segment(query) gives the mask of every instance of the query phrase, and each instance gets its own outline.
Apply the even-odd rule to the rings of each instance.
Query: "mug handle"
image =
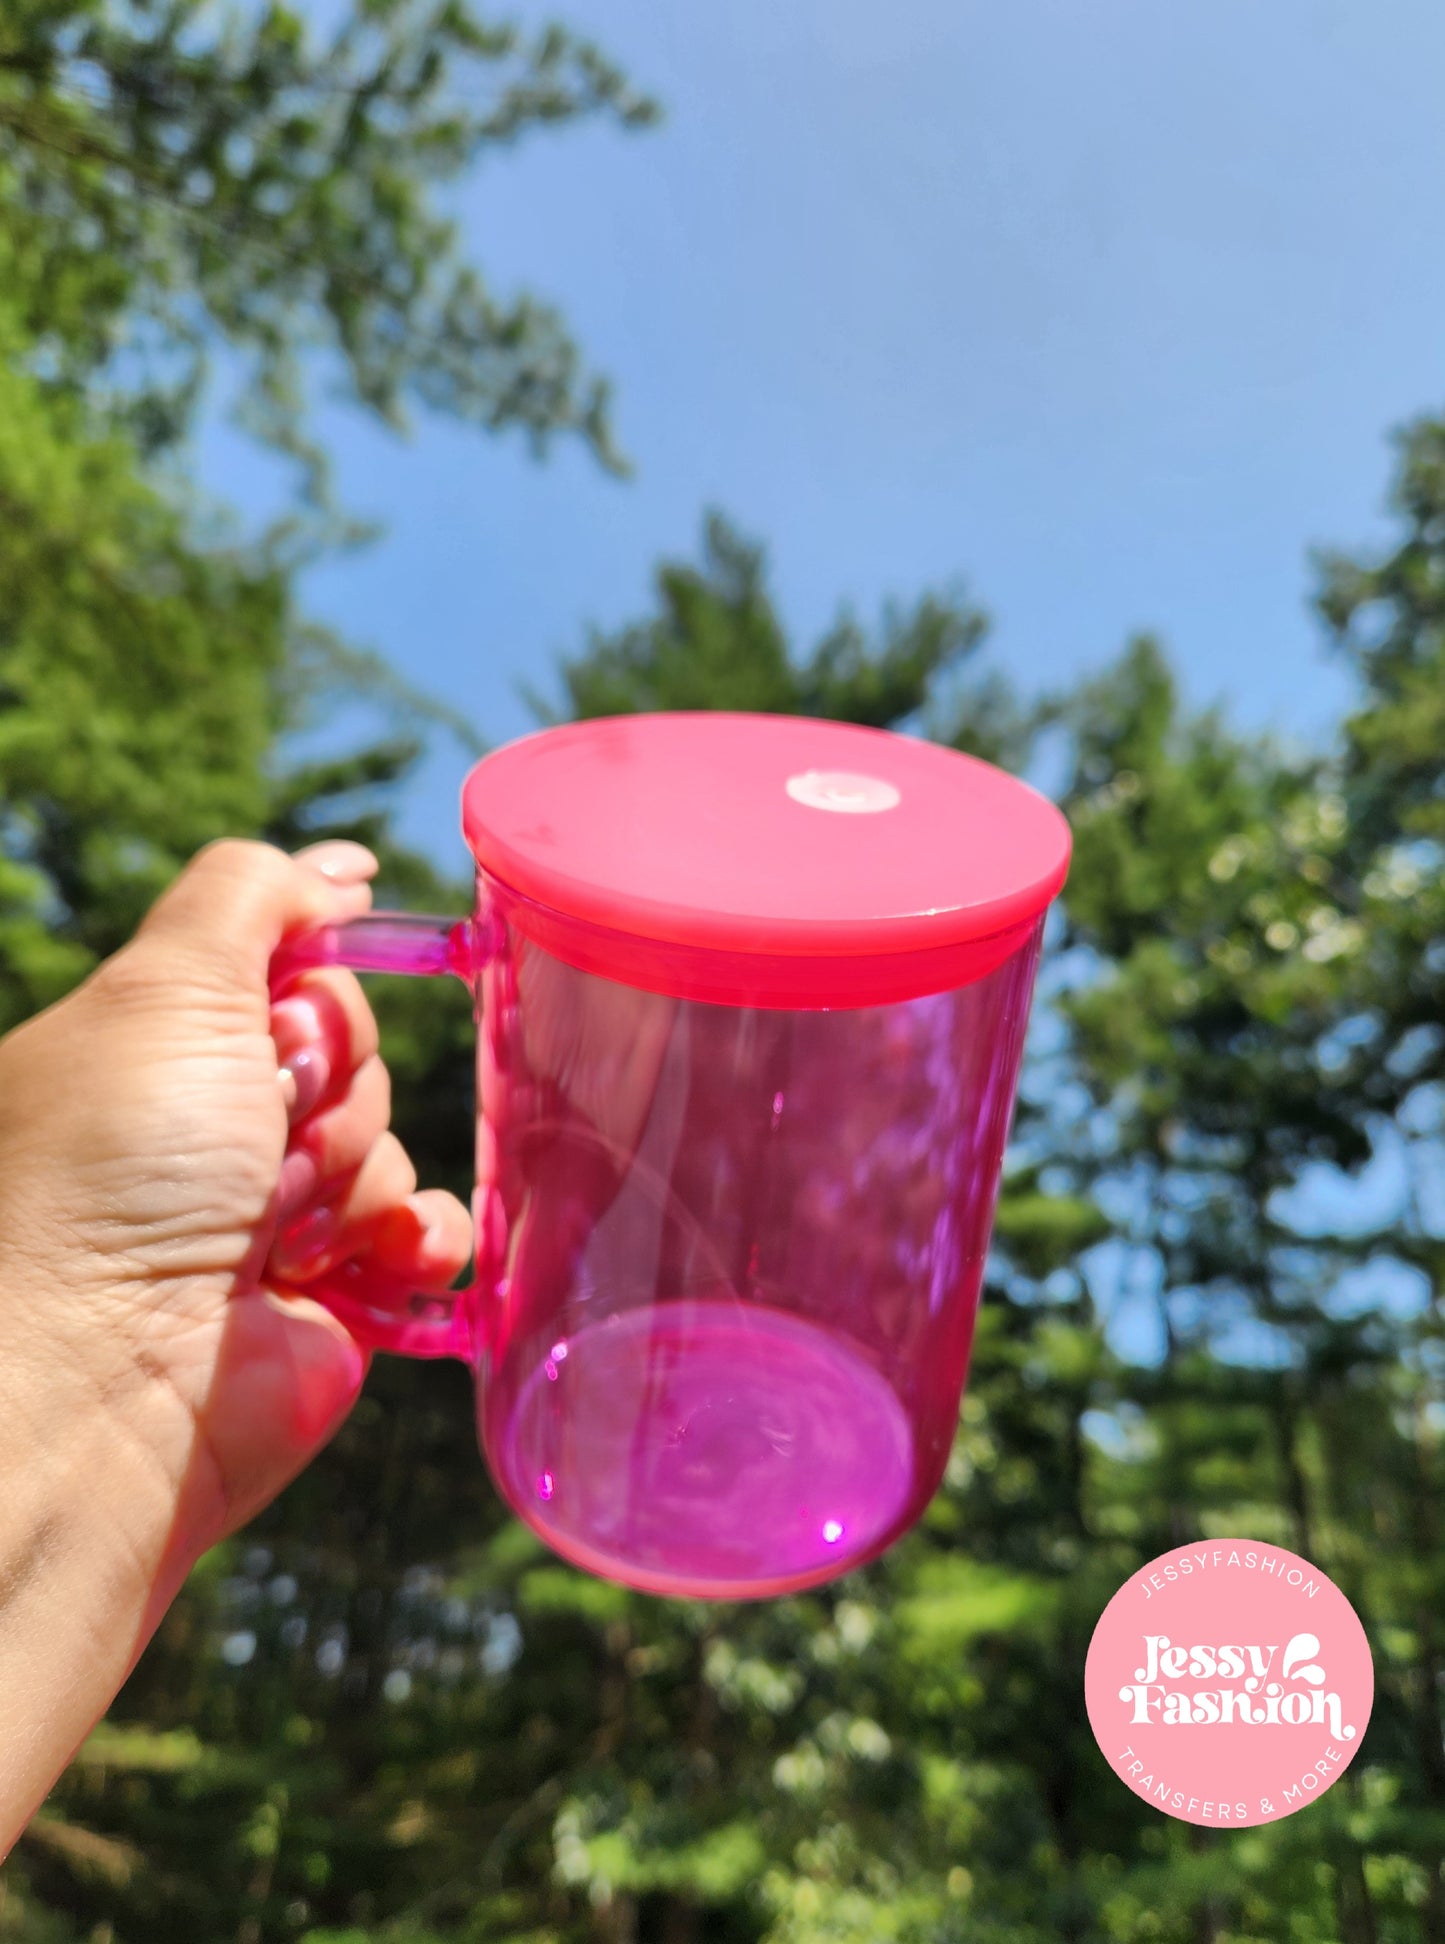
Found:
[[[459,977],[476,996],[480,973],[496,949],[494,929],[483,919],[377,912],[285,940],[272,957],[268,982],[274,1000],[301,971],[324,966],[342,966],[353,970],[436,976],[448,973]],[[429,1359],[453,1356],[469,1362],[475,1351],[480,1289],[476,1280],[459,1290],[417,1292],[402,1280],[352,1260],[294,1289],[331,1310],[364,1348]]]

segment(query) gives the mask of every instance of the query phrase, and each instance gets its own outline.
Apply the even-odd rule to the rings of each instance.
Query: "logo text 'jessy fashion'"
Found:
[[[1291,1553],[1245,1541],[1220,1539],[1161,1556],[1124,1584],[1099,1619],[1086,1665],[1086,1698],[1091,1726],[1104,1754],[1127,1785],[1167,1813],[1202,1824],[1255,1824],[1291,1813],[1332,1783],[1357,1749],[1374,1694],[1369,1647],[1353,1607],[1326,1574]]]
[[[1285,1644],[1282,1655],[1278,1643],[1196,1643],[1187,1647],[1173,1644],[1167,1635],[1144,1634],[1145,1665],[1134,1668],[1134,1680],[1120,1689],[1120,1699],[1131,1706],[1130,1721],[1136,1726],[1156,1720],[1166,1726],[1227,1726],[1236,1721],[1248,1726],[1329,1726],[1334,1739],[1354,1740],[1357,1728],[1343,1722],[1341,1695],[1325,1691],[1326,1674],[1314,1658],[1321,1651],[1317,1635],[1300,1631]],[[1239,1684],[1205,1689],[1191,1684],[1218,1676]],[[1305,1684],[1286,1688],[1287,1681]]]

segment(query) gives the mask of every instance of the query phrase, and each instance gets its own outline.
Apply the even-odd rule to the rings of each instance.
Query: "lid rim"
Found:
[[[741,934],[749,921],[740,915],[730,921],[736,930],[711,940],[696,935],[708,927],[705,919],[694,926],[694,936],[683,939],[666,930],[645,929],[641,923],[622,927],[584,907],[587,887],[579,886],[583,896],[566,905],[538,897],[473,849],[476,866],[513,899],[544,909],[564,925],[570,921],[625,938],[724,958],[742,953],[752,958],[781,960],[920,957],[945,947],[984,942],[1017,930],[1045,914],[1067,880],[1067,864],[1015,900],[995,901],[983,907],[996,922],[964,929],[943,928],[941,921],[979,907],[968,907],[884,919],[836,921],[802,919],[790,922],[795,945],[775,942],[785,921],[768,920],[770,936],[764,944],[746,941]],[[901,927],[918,928],[920,937],[903,943],[873,942],[867,937],[869,927],[884,929],[895,940]],[[633,911],[653,910],[664,915],[669,908],[638,897]],[[837,942],[842,923],[849,925],[852,938]],[[930,926],[930,936],[921,936],[923,926]]]

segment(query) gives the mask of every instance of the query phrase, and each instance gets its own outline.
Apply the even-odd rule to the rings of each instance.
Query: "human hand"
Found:
[[[416,1192],[413,1169],[388,1127],[389,1089],[368,1004],[348,971],[308,971],[273,1006],[266,979],[271,955],[285,934],[356,917],[368,909],[375,859],[358,845],[327,844],[293,859],[268,846],[228,840],[202,851],[150,912],[133,940],[65,999],[0,1041],[0,1478],[10,1491],[10,1517],[0,1502],[0,1634],[38,1556],[52,1557],[77,1521],[111,1548],[109,1562],[90,1555],[90,1576],[135,1624],[119,1644],[125,1671],[195,1557],[266,1504],[332,1433],[358,1394],[367,1359],[340,1324],[316,1304],[279,1297],[344,1256],[363,1255],[420,1287],[445,1288],[468,1256],[471,1224],[453,1196]]]

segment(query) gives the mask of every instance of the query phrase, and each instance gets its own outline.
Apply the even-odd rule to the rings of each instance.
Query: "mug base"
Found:
[[[890,1384],[854,1347],[818,1323],[730,1294],[656,1302],[609,1317],[547,1347],[485,1442],[499,1485],[515,1510],[555,1550],[585,1570],[656,1594],[717,1599],[769,1597],[821,1583],[869,1559],[907,1523],[916,1472],[908,1417]]]

